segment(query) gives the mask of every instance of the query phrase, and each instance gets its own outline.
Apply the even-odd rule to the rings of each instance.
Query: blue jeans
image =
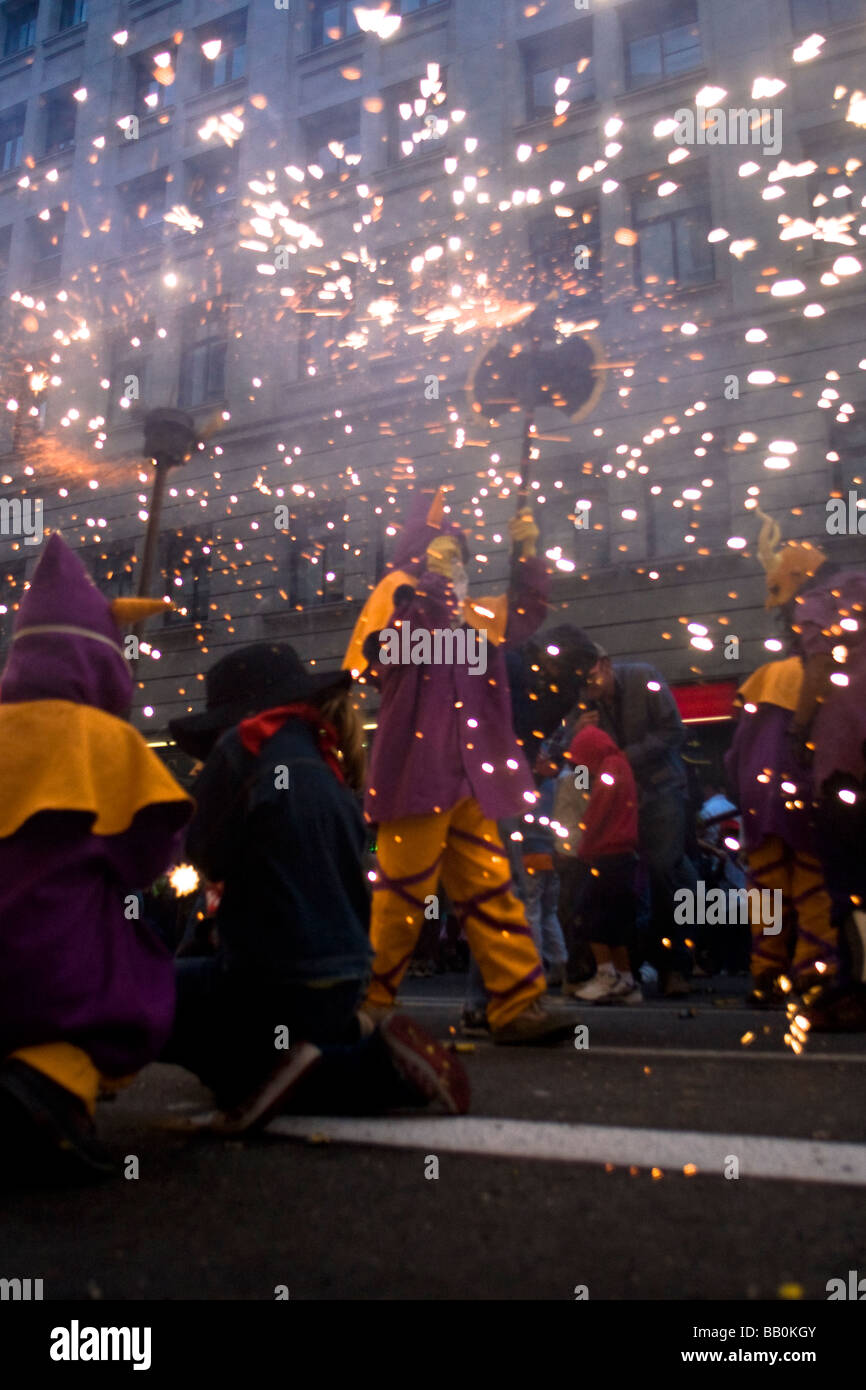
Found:
[[[644,955],[663,975],[675,970],[688,976],[691,972],[691,955],[685,944],[686,929],[674,921],[674,893],[682,887],[696,893],[697,875],[694,866],[685,853],[685,821],[686,805],[684,789],[673,788],[656,794],[641,806],[639,812],[639,855],[649,880],[650,916]],[[672,941],[671,950],[664,948],[661,943],[665,936]]]
[[[524,899],[527,919],[540,956],[545,965],[556,966],[564,965],[567,958],[566,943],[557,913],[559,894],[559,882],[557,874],[552,870],[542,870],[527,874],[525,895]]]

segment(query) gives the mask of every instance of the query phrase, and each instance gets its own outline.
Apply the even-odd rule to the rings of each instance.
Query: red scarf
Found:
[[[299,718],[315,730],[317,746],[324,760],[341,783],[346,783],[338,753],[338,736],[335,728],[313,704],[299,702],[264,711],[239,723],[240,740],[245,749],[255,756],[259,755],[263,746],[281,729],[290,718]]]

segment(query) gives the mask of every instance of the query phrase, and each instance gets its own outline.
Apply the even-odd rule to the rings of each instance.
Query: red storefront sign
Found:
[[[712,722],[731,718],[732,705],[737,689],[737,681],[723,681],[671,687],[682,718],[685,723]]]

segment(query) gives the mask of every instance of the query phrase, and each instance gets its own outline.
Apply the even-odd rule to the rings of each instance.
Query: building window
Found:
[[[30,3],[16,4],[7,4],[2,11],[5,21],[4,48],[4,56],[9,56],[23,51],[35,45],[38,5],[35,0]]]
[[[23,152],[23,141],[26,107],[23,103],[0,114],[0,172],[6,172],[15,168],[21,163]]]
[[[388,162],[396,165],[416,155],[442,153],[444,137],[447,133],[446,107],[447,97],[445,73],[435,64],[429,64],[426,78],[416,78],[389,89],[386,95],[388,119]]]
[[[62,0],[58,27],[61,31],[85,23],[87,16],[87,0]]]
[[[238,150],[214,149],[186,162],[185,198],[187,209],[201,219],[206,228],[215,226],[231,219],[235,212],[238,189]]]
[[[246,11],[242,11],[217,23],[196,31],[202,54],[201,63],[200,90],[207,91],[229,84],[245,76],[246,68],[246,38],[247,16]]]
[[[174,609],[167,610],[163,620],[164,627],[194,622],[203,623],[207,621],[210,595],[211,561],[211,546],[193,533],[188,531],[163,537],[161,543],[164,592],[174,605]]]
[[[302,355],[307,374],[314,377],[320,373],[336,370],[341,349],[350,346],[356,311],[355,284],[355,268],[348,266],[335,273],[334,278],[322,281],[314,286],[304,306],[304,320],[309,324],[302,338]]]
[[[862,0],[791,0],[793,30],[798,34],[809,34],[822,31],[826,27],[858,21],[863,18],[863,7]]]
[[[354,11],[358,0],[314,0],[314,8],[312,22],[312,48],[314,49],[333,44],[361,32]]]
[[[55,154],[74,147],[78,105],[72,93],[78,89],[79,83],[71,83],[46,94],[42,97],[44,134],[42,146],[44,156]]]
[[[96,585],[108,600],[133,596],[135,592],[135,578],[136,556],[131,543],[113,546],[95,553],[84,552],[83,557],[87,562]]]
[[[528,43],[522,48],[526,86],[526,118],[530,121],[565,113],[569,106],[595,99],[595,79],[591,68],[592,56],[592,23],[587,22],[564,30],[560,30]]]
[[[139,252],[160,244],[164,237],[167,186],[165,169],[139,179],[128,185],[121,192],[123,223],[123,246],[126,251]]]
[[[568,497],[559,508],[540,508],[538,513],[542,529],[539,551],[553,567],[556,575],[566,577],[591,567],[610,564],[610,510],[606,480],[599,476],[599,466],[589,459],[579,466],[573,453],[550,462],[549,467],[555,471],[548,475],[574,478]]]
[[[176,46],[172,43],[166,43],[132,58],[134,112],[139,116],[170,105],[175,75]]]
[[[288,590],[292,607],[305,609],[342,601],[345,596],[346,567],[348,552],[345,523],[340,516],[315,507],[291,516],[290,546],[288,552]]]
[[[361,162],[360,106],[356,101],[339,108],[326,111],[307,120],[304,125],[307,167],[313,171],[313,177],[323,183],[332,184],[339,181],[342,176]]]
[[[181,407],[194,407],[224,400],[226,387],[226,364],[228,345],[228,314],[224,305],[218,302],[203,312],[196,307],[191,311],[184,326],[179,394]]]
[[[530,289],[542,297],[555,288],[578,297],[600,294],[602,286],[600,215],[598,203],[593,203],[576,212],[568,220],[545,214],[534,220],[529,227],[530,275]]]
[[[630,88],[639,88],[684,74],[701,66],[703,59],[697,11],[697,0],[642,0],[623,13],[623,29],[625,42],[627,83]]]
[[[422,11],[436,6],[443,3],[443,0],[395,0],[391,7],[393,12],[405,15]]]
[[[111,358],[112,362],[109,391],[109,416],[117,422],[138,409],[146,402],[151,353],[155,330],[152,322],[141,322],[114,340]]]
[[[636,262],[638,282],[645,288],[687,287],[709,283],[716,277],[713,247],[706,239],[713,226],[708,184],[705,178],[693,181],[667,198],[658,198],[658,181],[646,185],[634,194],[632,202],[633,224],[638,235]]]
[[[0,573],[1,582],[0,586],[0,648],[5,648],[10,641],[17,610],[24,591],[26,562],[22,560],[4,564]]]
[[[856,235],[855,219],[866,195],[866,169],[861,158],[853,156],[845,148],[843,131],[827,132],[823,140],[808,140],[804,142],[804,154],[820,167],[808,178],[808,190],[812,221],[818,226],[819,219],[848,219],[847,230],[849,235]],[[816,255],[838,254],[837,245],[815,240],[812,245]]]
[[[48,219],[34,218],[30,219],[29,236],[31,251],[31,283],[35,286],[52,282],[60,278],[65,224],[65,213],[59,209],[54,209]]]

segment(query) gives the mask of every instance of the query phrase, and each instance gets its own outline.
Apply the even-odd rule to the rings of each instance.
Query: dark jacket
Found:
[[[198,807],[186,841],[189,855],[211,881],[225,884],[216,920],[221,952],[229,968],[262,971],[287,981],[365,978],[372,955],[368,940],[369,898],[362,863],[365,835],[361,814],[350,791],[340,783],[320,755],[312,729],[299,719],[290,719],[263,747],[257,758],[243,747],[236,727],[222,737],[211,753],[193,791]]]
[[[609,734],[627,756],[638,785],[641,808],[665,791],[685,790],[687,779],[680,751],[685,743],[685,729],[671,690],[659,672],[648,663],[613,662],[616,690],[612,704],[599,703],[600,727]]]

